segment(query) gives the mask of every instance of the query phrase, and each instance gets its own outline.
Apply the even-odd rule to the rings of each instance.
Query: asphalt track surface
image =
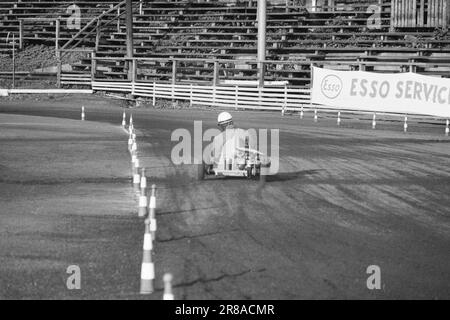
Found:
[[[383,121],[378,123],[377,130],[370,130],[370,121],[343,117],[341,127],[336,127],[336,119],[331,116],[322,117],[315,124],[309,112],[302,121],[296,116],[283,116],[274,113],[237,111],[233,113],[236,125],[243,128],[280,129],[280,173],[267,178],[264,186],[256,181],[237,179],[215,179],[200,181],[196,178],[196,167],[188,165],[174,166],[171,160],[171,150],[176,143],[169,139],[174,129],[183,128],[193,131],[193,120],[202,120],[204,128],[214,127],[218,110],[167,110],[133,109],[133,115],[138,135],[138,147],[151,183],[157,184],[157,208],[158,231],[154,257],[158,280],[164,271],[173,273],[176,299],[341,299],[398,299],[403,298],[450,299],[450,139],[445,137],[443,125],[414,122],[409,124],[409,132],[404,134],[402,122]],[[35,103],[3,103],[0,112],[79,119],[80,109],[76,101],[65,103],[55,101],[51,106]],[[87,106],[87,120],[120,125],[123,109],[113,105],[107,107],[98,105]],[[382,289],[368,290],[366,268],[375,264],[381,268]]]

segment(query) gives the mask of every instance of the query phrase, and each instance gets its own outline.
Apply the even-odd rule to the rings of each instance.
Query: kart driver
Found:
[[[222,132],[214,138],[213,145],[214,146],[213,153],[211,160],[211,164],[215,165],[219,168],[224,169],[235,170],[237,169],[242,170],[245,166],[245,152],[241,150],[238,150],[238,148],[242,149],[246,148],[246,139],[248,139],[248,134],[246,130],[235,128],[231,114],[227,112],[221,112],[218,116],[218,126]]]

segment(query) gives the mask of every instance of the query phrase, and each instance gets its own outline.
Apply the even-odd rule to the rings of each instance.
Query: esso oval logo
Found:
[[[335,75],[327,75],[323,80],[321,84],[321,90],[324,96],[325,96],[330,99],[335,99],[341,93],[343,86],[342,80],[337,76]]]

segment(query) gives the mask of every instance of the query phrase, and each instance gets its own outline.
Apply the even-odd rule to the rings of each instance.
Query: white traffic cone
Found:
[[[163,275],[164,289],[163,300],[174,300],[174,295],[172,289],[172,282],[173,278],[172,274],[168,273],[167,273]]]
[[[341,112],[338,112],[337,122],[337,126],[340,126],[341,122]]]
[[[145,168],[143,168],[142,171],[140,184],[140,188],[142,189],[146,189],[147,187],[147,179],[145,173]]]
[[[151,230],[153,241],[155,238],[157,228],[156,215],[156,185],[153,184],[149,203],[149,213],[148,218],[150,226],[150,232]]]
[[[404,132],[406,133],[408,130],[408,125],[407,120],[408,122],[408,118],[409,117],[405,116],[404,121]]]
[[[132,137],[132,132],[130,131],[129,133],[128,146],[129,151],[131,152],[131,148],[134,141],[134,139]]]
[[[450,130],[449,125],[449,121],[447,118],[446,122],[445,135],[448,136],[449,136]]]
[[[141,189],[141,193],[139,197],[139,201],[138,214],[139,217],[145,217],[147,214],[148,203],[148,199],[146,195],[146,189]]]
[[[124,110],[123,114],[122,125],[121,123],[122,127],[124,127],[126,126],[126,114]]]
[[[302,105],[300,113],[300,119],[303,119],[304,113],[304,109]]]
[[[143,258],[141,270],[141,277],[140,294],[149,294],[153,293],[154,289],[154,284],[155,274],[154,265],[152,261],[152,254],[153,246],[152,237],[150,231],[150,227],[148,223],[146,223],[145,226],[144,242],[143,249]]]
[[[136,141],[133,140],[133,142],[131,146],[131,150],[130,151],[131,153],[137,151],[137,145]]]
[[[135,163],[137,159],[137,155],[135,151],[131,153],[131,161],[134,169],[134,163]]]
[[[376,113],[373,114],[372,125],[372,129],[376,129]]]
[[[85,108],[86,107],[82,106],[81,116],[81,120],[84,121],[85,119]]]
[[[314,113],[314,122],[318,122],[317,108],[316,110],[315,108]]]
[[[134,127],[133,124],[133,118],[131,113],[129,123],[129,130],[132,131]]]
[[[134,163],[133,176],[133,184],[135,185],[139,185],[140,183],[140,177],[138,169],[139,169],[139,159],[136,159]]]

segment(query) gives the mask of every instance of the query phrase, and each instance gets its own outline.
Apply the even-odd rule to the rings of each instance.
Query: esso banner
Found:
[[[313,67],[313,74],[312,103],[342,109],[412,114],[431,115],[441,117],[450,117],[450,79],[439,78],[410,73],[385,74],[359,71],[337,71]]]

